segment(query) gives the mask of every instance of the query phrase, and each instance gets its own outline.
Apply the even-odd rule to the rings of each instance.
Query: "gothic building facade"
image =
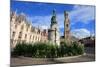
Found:
[[[23,14],[21,14],[17,15],[16,12],[11,12],[11,16],[10,20],[11,24],[11,30],[10,28],[11,32],[11,39],[10,37],[11,43],[11,48],[14,48],[15,47],[17,43],[22,42],[28,43],[43,42],[48,42],[49,41],[53,43],[54,44],[60,45],[60,35],[58,23],[56,19],[56,14],[55,10],[53,10],[53,14],[51,18],[51,20],[50,29],[40,29],[32,26],[32,24],[28,21],[27,20],[26,16]],[[64,40],[68,42],[70,42],[70,23],[68,15],[68,14],[65,10],[64,15]]]
[[[32,24],[28,21],[27,20],[26,16],[23,14],[22,13],[18,15],[18,14],[15,13],[17,12],[11,12],[10,24],[11,26],[10,30],[11,34],[10,37],[11,35],[10,39],[11,43],[11,48],[14,48],[15,47],[17,43],[21,42],[22,44],[22,42],[29,43],[41,42],[45,42],[48,41],[48,31],[45,29],[40,29],[32,26]]]

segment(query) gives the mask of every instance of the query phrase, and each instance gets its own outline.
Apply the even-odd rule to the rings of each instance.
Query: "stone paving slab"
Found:
[[[58,58],[53,59],[47,58],[35,58],[25,57],[11,58],[11,66],[18,66],[23,65],[21,66],[28,65],[37,65],[48,64],[52,64],[65,63],[71,63],[80,62],[84,62],[95,61],[95,56],[93,55],[83,55],[81,56],[68,57]]]

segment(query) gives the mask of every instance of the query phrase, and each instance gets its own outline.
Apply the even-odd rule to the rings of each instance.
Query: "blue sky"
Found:
[[[76,37],[79,38],[83,38],[89,36],[90,36],[90,34],[94,35],[95,33],[95,7],[93,6],[80,5],[64,4],[56,4],[58,3],[54,4],[46,3],[33,2],[29,2],[15,1],[11,1],[11,11],[16,11],[17,15],[18,14],[24,13],[26,15],[27,19],[27,20],[31,21],[33,26],[38,27],[45,29],[49,28],[51,22],[52,10],[55,9],[56,11],[57,18],[59,29],[61,35],[63,35],[64,27],[64,10],[65,10],[69,13],[70,23],[71,34]]]

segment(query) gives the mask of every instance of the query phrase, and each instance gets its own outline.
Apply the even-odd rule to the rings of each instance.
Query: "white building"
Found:
[[[26,16],[25,15],[21,13],[22,14],[17,15],[16,12],[11,12],[11,16],[10,20],[11,28],[10,27],[11,36],[10,34],[11,38],[10,37],[11,41],[11,48],[14,48],[18,42],[34,43],[37,42],[44,42],[48,41],[48,31],[45,29],[40,29],[32,26],[32,24],[28,21],[27,20]]]

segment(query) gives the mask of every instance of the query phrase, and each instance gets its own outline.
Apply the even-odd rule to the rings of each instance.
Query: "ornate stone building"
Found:
[[[60,37],[59,33],[58,24],[56,18],[56,14],[54,9],[53,11],[53,15],[51,19],[51,23],[50,28],[48,31],[48,37],[49,41],[53,43],[54,44],[60,45]]]
[[[18,42],[34,43],[37,42],[44,42],[48,41],[48,31],[45,29],[40,29],[32,26],[32,24],[28,21],[27,20],[26,16],[22,13],[18,15],[17,16],[16,12],[11,12],[11,16],[10,20],[11,26],[10,30],[11,32],[11,39],[10,37],[11,41],[11,48],[14,48]]]
[[[56,19],[56,15],[55,10],[53,10],[53,14],[51,18],[51,20],[50,29],[46,30],[48,29],[40,29],[32,26],[32,24],[28,21],[27,20],[26,16],[22,13],[18,15],[17,16],[16,12],[11,12],[11,20],[10,18],[11,26],[11,30],[10,28],[11,32],[11,39],[10,37],[11,41],[11,48],[14,48],[18,42],[34,43],[37,42],[48,42],[49,41],[53,43],[54,44],[60,45],[60,35],[58,25],[58,23]],[[70,23],[68,15],[68,14],[65,10],[64,15],[64,19],[65,17],[64,22],[64,40],[67,40],[65,41],[70,42]]]
[[[65,41],[70,42],[70,22],[68,14],[65,10],[64,13],[64,37]]]

